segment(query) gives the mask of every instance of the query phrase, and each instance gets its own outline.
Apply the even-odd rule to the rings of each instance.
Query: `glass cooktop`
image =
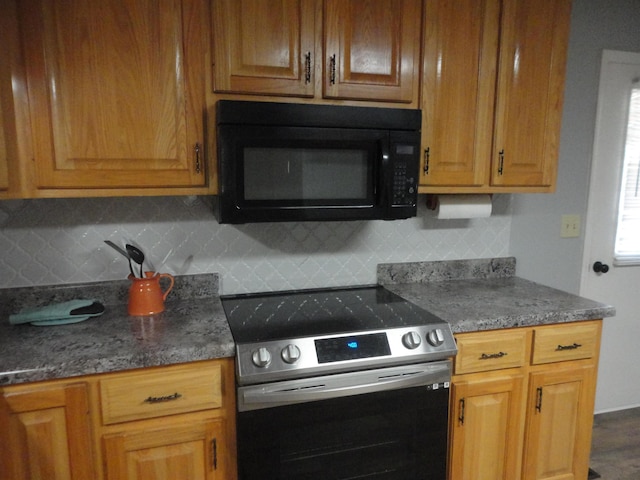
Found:
[[[328,335],[351,332],[362,332],[400,327],[445,323],[440,318],[378,285],[321,289],[297,290],[256,294],[246,294],[222,296],[221,300],[235,341],[240,344],[302,337]]]

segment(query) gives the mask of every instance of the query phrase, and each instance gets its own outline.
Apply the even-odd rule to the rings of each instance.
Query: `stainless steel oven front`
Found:
[[[446,476],[449,388],[452,357],[458,352],[449,324],[423,309],[378,285],[223,296],[222,302],[236,344],[237,426],[238,467],[240,480],[443,480]]]
[[[343,480],[349,479],[404,480],[442,480],[446,478],[448,404],[451,369],[450,360],[361,371],[242,387],[238,389],[238,409],[237,422],[239,479],[244,480],[300,480],[304,479]]]

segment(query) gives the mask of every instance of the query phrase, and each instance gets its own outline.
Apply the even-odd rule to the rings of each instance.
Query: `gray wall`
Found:
[[[517,274],[523,277],[575,293],[579,292],[591,160],[595,122],[600,62],[603,49],[640,51],[640,0],[574,0],[573,6],[561,136],[558,181],[556,193],[543,195],[514,195],[512,201],[512,216],[510,244],[510,253],[517,258]],[[561,218],[562,214],[580,214],[582,221],[582,235],[578,238],[560,238]]]

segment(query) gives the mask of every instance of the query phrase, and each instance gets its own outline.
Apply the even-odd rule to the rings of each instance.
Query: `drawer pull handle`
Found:
[[[508,352],[502,352],[501,350],[501,352],[489,354],[483,353],[481,355],[480,360],[484,360],[500,358],[506,356]]]
[[[176,393],[169,395],[157,397],[150,396],[146,399],[143,402],[148,403],[152,404],[170,401],[176,400],[182,397],[182,395],[177,392]]]
[[[573,345],[558,345],[556,349],[556,351],[573,350],[580,348],[583,345],[576,343],[571,344]]]

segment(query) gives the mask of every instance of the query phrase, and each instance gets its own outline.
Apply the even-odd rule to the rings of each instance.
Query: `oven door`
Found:
[[[446,476],[448,408],[449,396],[450,362],[444,361],[297,380],[262,386],[243,387],[239,389],[239,410],[237,419],[239,479],[244,480],[270,479],[287,480],[315,479],[332,480],[361,479],[392,480],[443,480]]]

